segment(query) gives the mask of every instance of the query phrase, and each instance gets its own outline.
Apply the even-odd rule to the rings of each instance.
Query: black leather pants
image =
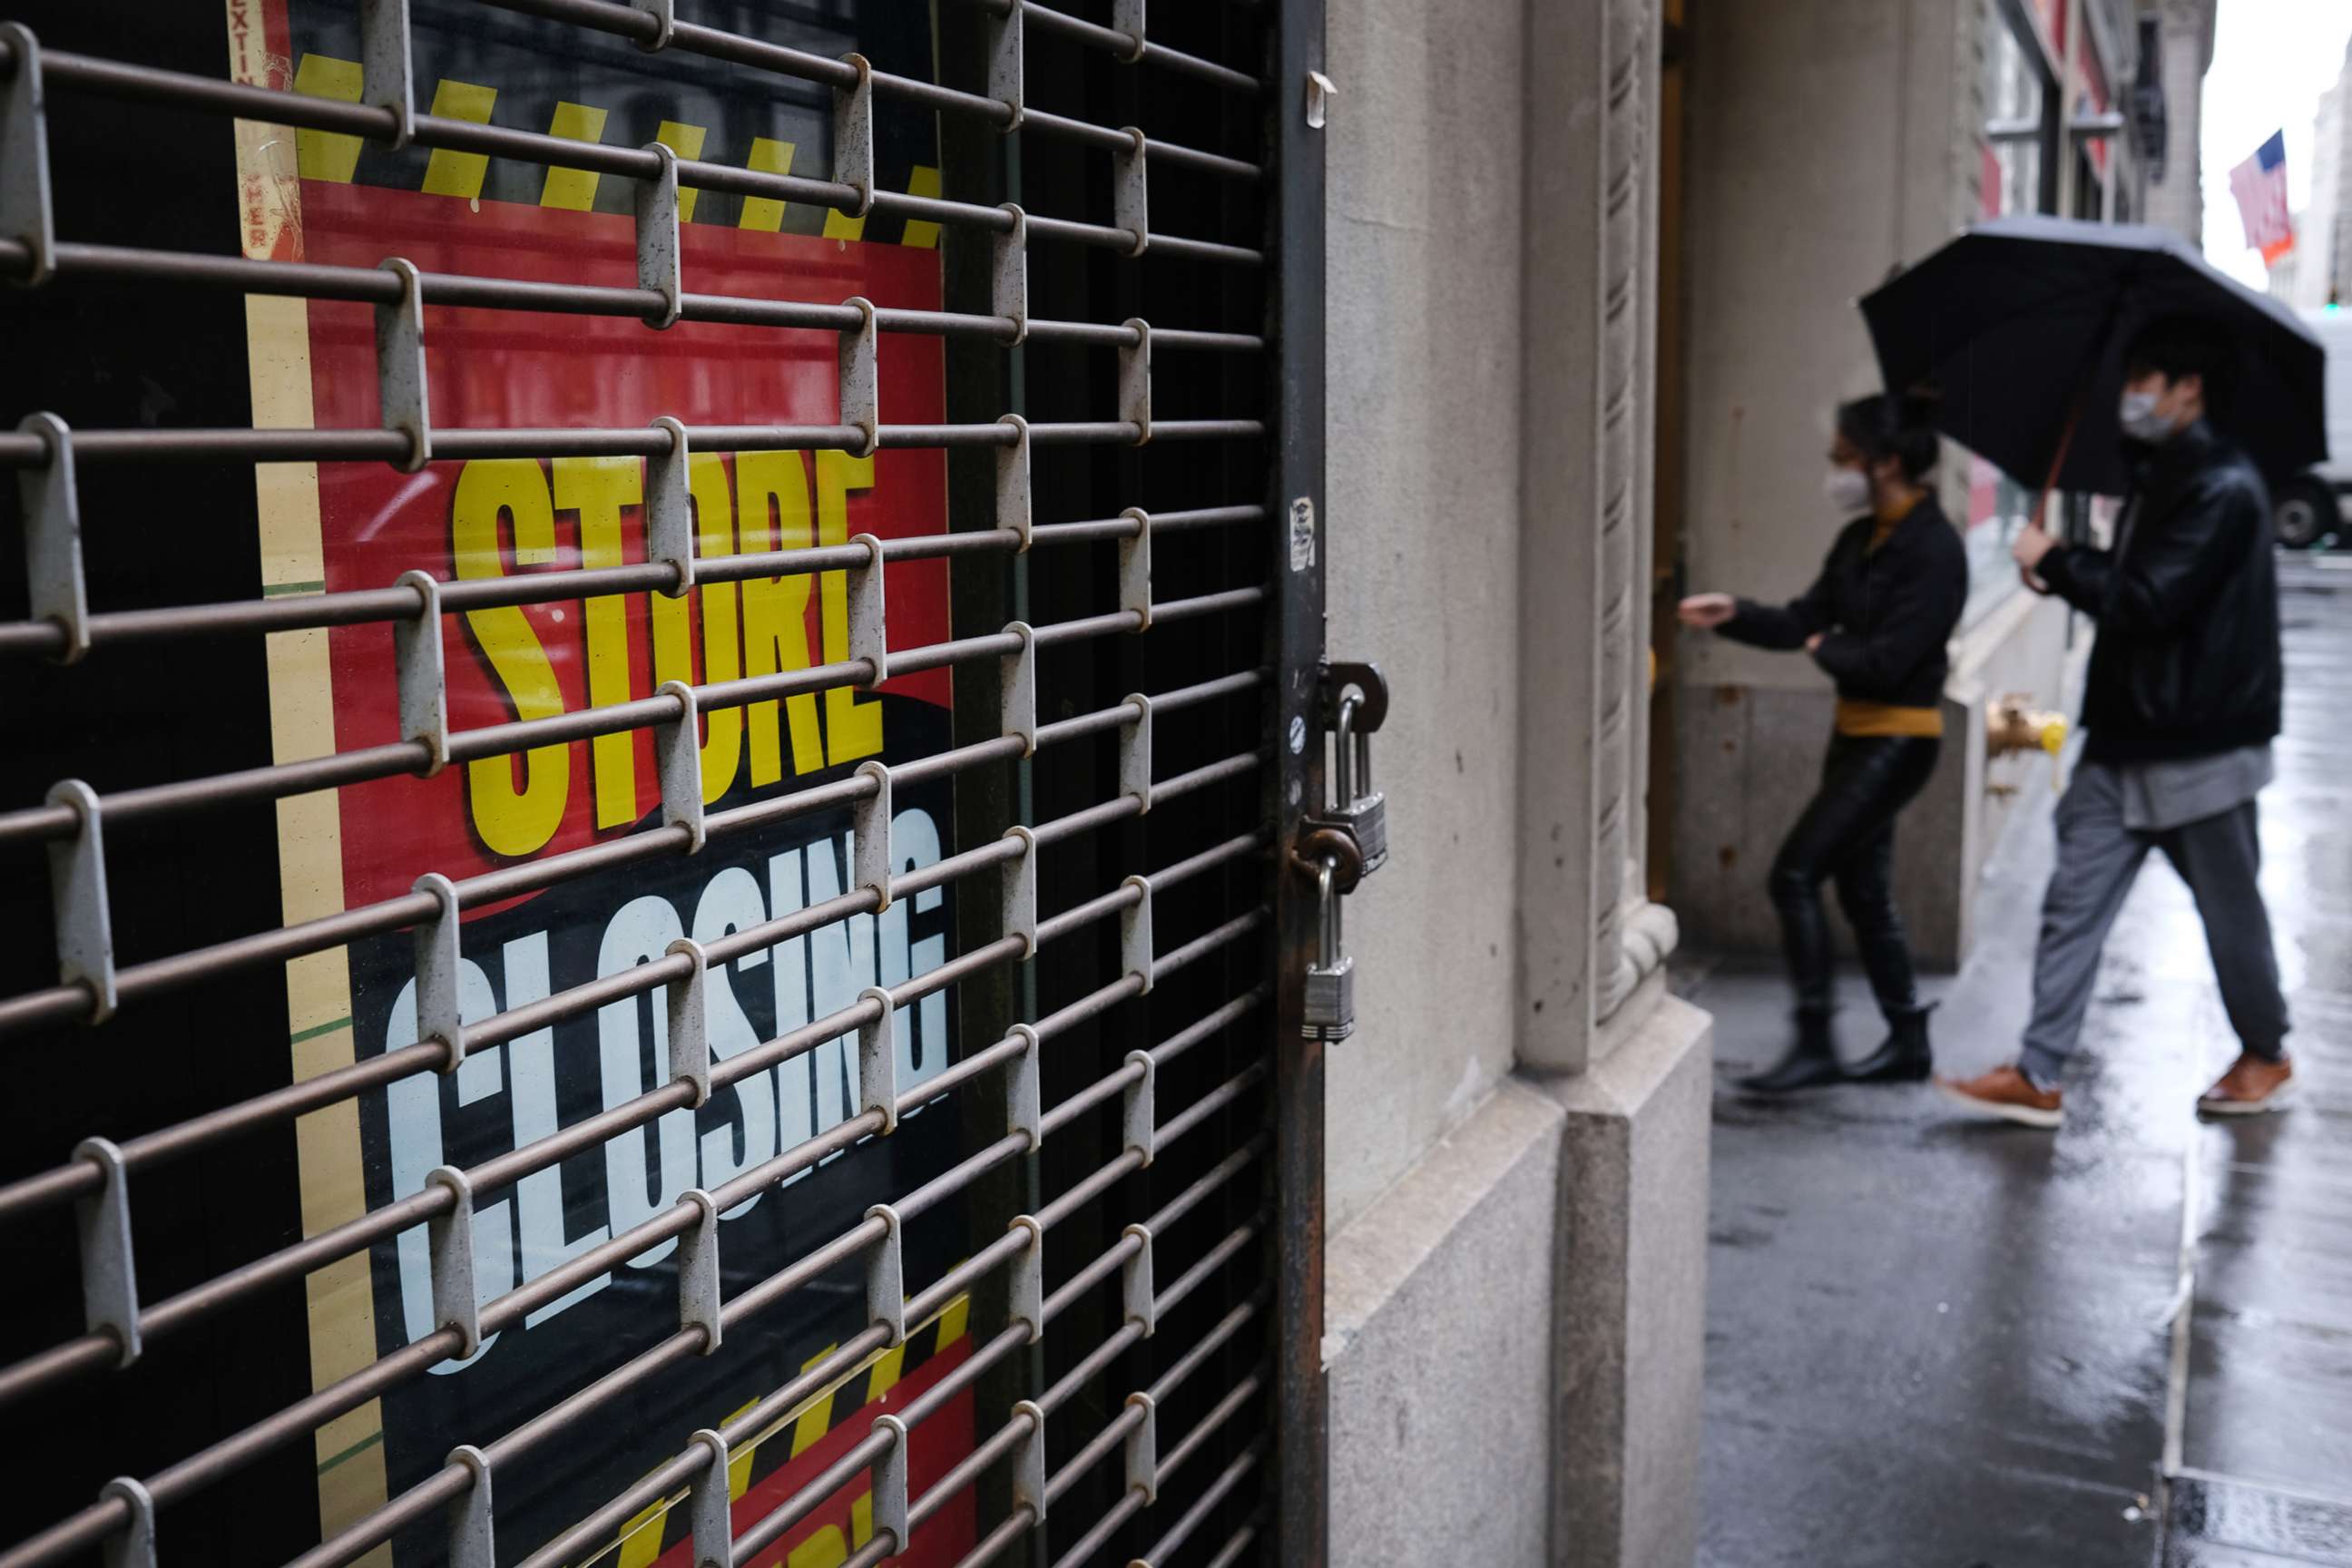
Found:
[[[1827,1013],[1832,1002],[1831,945],[1821,894],[1821,883],[1833,878],[1879,1005],[1890,1016],[1916,1007],[1914,965],[1892,891],[1892,855],[1895,816],[1923,786],[1934,771],[1940,742],[1933,737],[1834,737],[1830,743],[1820,789],[1781,845],[1769,883],[1782,924],[1785,952],[1800,1010]]]

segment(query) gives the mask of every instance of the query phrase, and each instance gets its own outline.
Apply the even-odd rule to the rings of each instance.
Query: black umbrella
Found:
[[[1886,387],[1896,392],[1927,383],[1941,392],[1938,427],[2031,489],[2054,484],[2066,490],[2120,495],[2128,473],[2116,418],[2123,380],[2122,352],[2138,328],[2152,319],[2179,313],[2218,325],[2239,353],[2231,396],[2210,416],[2271,475],[2287,474],[2325,459],[2324,350],[2289,310],[2215,271],[2180,237],[2152,227],[2021,216],[1979,224],[1861,300]]]

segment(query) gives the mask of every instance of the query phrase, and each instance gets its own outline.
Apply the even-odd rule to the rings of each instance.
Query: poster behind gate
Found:
[[[634,283],[633,183],[615,175],[239,122],[244,243],[252,256],[550,282]],[[646,460],[547,454],[395,468],[384,464],[272,465],[257,472],[268,595],[383,588],[411,569],[458,582],[645,561]],[[835,339],[823,331],[428,306],[428,395],[435,428],[543,429],[835,423]],[[831,169],[829,89],[463,0],[417,0],[412,27],[418,111],[613,145],[664,142],[685,157],[821,177]],[[661,820],[652,734],[635,730],[288,801],[279,815],[288,921],[401,896],[428,869],[457,880],[618,839]],[[709,683],[845,658],[849,619],[844,573],[469,610],[443,618],[449,722],[454,731],[641,700],[667,679]],[[618,1001],[305,1120],[300,1131],[306,1223],[314,1232],[419,1191],[435,1165],[469,1166],[640,1095],[666,1076],[660,994]],[[469,1020],[509,1009],[833,898],[852,885],[846,810],[800,816],[467,912],[460,1001]],[[452,1444],[497,1438],[671,1332],[678,1321],[675,1242],[648,1251],[320,1432],[321,1519],[331,1531],[440,1468]],[[855,1040],[835,1042],[477,1200],[478,1293],[487,1300],[856,1113]],[[500,1472],[494,1491],[501,1559],[530,1550],[620,1492],[698,1428],[727,1422],[865,1325],[856,1280],[824,1279],[730,1332],[717,1354],[652,1379]],[[937,228],[690,188],[680,198],[686,288],[699,293],[939,309]],[[751,553],[943,529],[947,467],[937,450],[813,451],[697,450],[688,475],[700,554]],[[946,670],[706,713],[700,744],[705,802],[715,812],[942,750],[950,742]],[[723,1059],[946,960],[951,888],[757,950],[709,974],[709,1038]],[[954,1126],[941,1106],[910,1115],[887,1144],[834,1158],[720,1216],[725,1294],[733,1297],[954,1161]],[[961,1301],[814,1399],[776,1412],[730,1473],[739,1531],[839,1457],[875,1414],[918,1394],[970,1352]],[[371,306],[254,299],[247,320],[257,423],[351,429],[380,425]],[[272,639],[273,740],[283,760],[400,739],[392,630],[375,623]],[[290,1035],[298,1076],[400,1047],[417,1038],[414,942],[404,931],[289,965]],[[322,1385],[434,1330],[424,1227],[310,1279],[313,1379]],[[365,91],[356,6],[317,0],[226,0],[238,75],[259,85],[354,101]],[[775,4],[733,5],[727,26],[827,56],[853,50],[927,75],[931,44],[926,8]],[[940,340],[896,333],[880,340],[878,375],[893,423],[944,418]],[[864,1482],[850,1484],[760,1557],[799,1568],[840,1562],[871,1533]],[[946,564],[907,561],[887,568],[889,640],[902,649],[947,637]],[[933,121],[882,105],[877,115],[877,179],[887,188],[937,192]],[[953,852],[946,784],[897,790],[892,839],[903,868]],[[932,995],[896,1019],[900,1087],[937,1075],[955,1052],[947,999]],[[686,1509],[654,1506],[615,1535],[600,1562],[688,1562]],[[910,1479],[917,1493],[971,1449],[968,1395],[916,1428]],[[908,1229],[906,1276],[915,1289],[969,1251],[961,1210],[950,1204]],[[925,1525],[911,1561],[950,1563],[972,1538],[968,1496]],[[393,1543],[403,1568],[442,1556],[436,1528]]]

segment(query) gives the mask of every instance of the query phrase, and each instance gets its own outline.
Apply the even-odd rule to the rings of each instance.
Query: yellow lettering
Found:
[[[541,564],[556,557],[553,518],[546,476],[535,459],[470,461],[460,469],[452,506],[452,550],[458,579],[495,578],[504,574],[499,520],[508,520],[517,564]],[[515,757],[479,758],[467,764],[468,804],[475,830],[488,849],[501,856],[528,856],[543,847],[557,831],[568,803],[570,747],[561,742],[531,749],[519,760],[524,783],[517,789]],[[467,611],[467,628],[510,699],[517,719],[530,720],[561,714],[566,706],[551,661],[524,611],[513,605]]]
[[[591,211],[601,177],[597,172],[574,168],[551,167],[545,174],[540,205],[575,211]],[[559,100],[550,124],[550,135],[589,142],[600,142],[608,111],[604,109]]]
[[[681,160],[698,160],[707,137],[707,128],[665,120],[658,123],[656,140],[670,147]],[[682,223],[691,222],[699,191],[695,186],[680,186],[678,220]]]
[[[741,205],[738,226],[743,229],[772,233],[780,232],[787,203],[778,199],[747,195]],[[754,138],[747,166],[752,172],[789,175],[796,144],[766,138]]]
[[[362,142],[361,136],[309,130],[297,130],[298,171],[300,178],[337,183],[352,183]],[[359,102],[362,93],[363,73],[360,62],[306,53],[298,65],[293,83],[296,93],[348,102]]]
[[[677,680],[698,685],[691,647],[693,614],[688,601],[698,600],[703,639],[702,683],[732,680],[741,675],[737,584],[731,582],[708,584],[677,598],[656,594],[650,597],[655,681]],[[706,557],[733,553],[732,502],[725,466],[717,454],[697,453],[689,459],[689,489],[693,502],[698,555]],[[719,801],[733,784],[742,753],[743,713],[740,707],[714,709],[702,716],[701,767],[705,805]]]
[[[853,688],[837,687],[826,691],[825,726],[829,763],[835,764],[880,752],[884,747],[882,709],[879,698],[860,698]],[[874,460],[834,449],[815,453],[818,533],[820,542],[829,545],[847,542],[846,496],[850,491],[870,490],[874,482]],[[821,602],[824,660],[834,664],[848,658],[848,619],[845,571],[823,573]]]
[[[643,474],[637,458],[559,458],[553,461],[553,503],[555,510],[578,511],[582,563],[590,570],[622,564],[622,508],[641,504]],[[634,698],[626,597],[608,595],[588,599],[584,605],[588,704],[606,708]],[[595,736],[590,744],[598,828],[633,824],[637,818],[634,734],[625,731]]]
[[[739,453],[736,461],[739,549],[744,552],[807,548],[812,542],[806,469],[797,451]],[[740,611],[747,677],[756,678],[805,668],[811,666],[806,619],[810,585],[807,574],[748,579],[741,584]],[[778,704],[772,699],[751,706],[748,717],[751,784],[763,786],[782,779]],[[782,706],[791,734],[794,773],[819,771],[825,763],[814,695],[801,692],[785,699]],[[776,532],[770,535],[771,501]]]
[[[488,156],[437,148],[431,154],[422,189],[425,194],[453,196],[470,200],[481,195]],[[430,111],[435,117],[488,124],[498,91],[493,88],[444,79],[438,82]]]
[[[872,1494],[869,1490],[856,1496],[852,1501],[852,1536],[854,1544],[862,1547],[872,1539],[874,1532],[873,1519]],[[898,1542],[902,1549],[905,1542]]]
[[[827,1525],[812,1533],[808,1539],[790,1552],[786,1560],[786,1568],[836,1568],[847,1559],[848,1548],[838,1527]]]

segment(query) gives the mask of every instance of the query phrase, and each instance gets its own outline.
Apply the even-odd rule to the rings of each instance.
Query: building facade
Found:
[[[2139,45],[2143,83],[2152,71],[2164,121],[2160,153],[2138,161],[2145,186],[2141,208],[2145,221],[2174,230],[2194,245],[2201,244],[2204,213],[2200,164],[2202,80],[2213,57],[2216,14],[2214,0],[2142,0],[2139,22]]]
[[[2309,203],[2295,221],[2295,247],[2273,272],[2273,289],[2299,308],[2316,309],[2352,301],[2352,44],[2347,44],[2345,64],[2335,83],[2321,95],[2313,123]]]
[[[2196,96],[2211,42],[2212,4],[2133,6],[2106,0],[1804,0],[1775,7],[1709,6],[1692,26],[1686,359],[1680,516],[1672,519],[1682,588],[1786,600],[1809,584],[1835,528],[1818,494],[1832,406],[1876,388],[1876,372],[1855,300],[1978,218],[2027,211],[2163,224],[2193,237],[2199,223]],[[2023,488],[1948,442],[1940,477],[1946,511],[1964,527],[1971,582],[1945,694],[1945,747],[1936,776],[1897,829],[1896,893],[1923,963],[1955,969],[1972,941],[1972,893],[2018,790],[2047,787],[2047,772],[2030,760],[1989,760],[1983,740],[1987,706],[2013,692],[2045,709],[2062,707],[2084,638],[2061,605],[2024,591],[2007,552],[2034,499]],[[1768,954],[1779,942],[1764,878],[1779,840],[1811,792],[1831,710],[1828,683],[1810,663],[1669,629],[1662,651],[1675,711],[1664,883],[1692,940],[1721,952]],[[2065,527],[2093,526],[2096,507],[2068,504]]]

